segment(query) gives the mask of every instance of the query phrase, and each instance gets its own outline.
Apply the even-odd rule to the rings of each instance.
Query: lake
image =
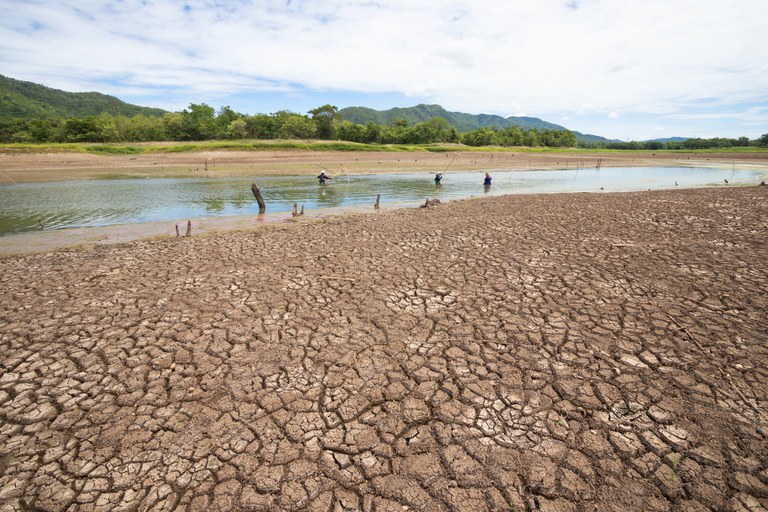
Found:
[[[548,171],[516,171],[492,170],[493,184],[487,189],[482,186],[483,172],[448,172],[438,187],[429,173],[396,174],[340,175],[323,187],[312,177],[202,178],[89,180],[0,185],[0,235],[39,230],[42,223],[46,230],[159,221],[183,221],[193,218],[258,214],[258,207],[250,189],[251,183],[256,182],[261,189],[269,213],[290,212],[294,202],[310,210],[348,207],[373,203],[379,193],[383,205],[413,205],[432,197],[444,201],[483,195],[576,192],[611,192],[671,188],[715,185],[755,183],[766,179],[766,171],[725,168],[631,167]]]

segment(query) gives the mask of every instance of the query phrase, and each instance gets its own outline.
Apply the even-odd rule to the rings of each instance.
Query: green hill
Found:
[[[81,92],[75,93],[58,90],[30,82],[17,80],[0,75],[0,119],[27,119],[51,117],[83,117],[105,113],[116,115],[124,115],[129,117],[140,114],[151,116],[160,116],[167,112],[161,109],[144,107],[128,104],[114,97],[95,92]]]
[[[399,118],[404,119],[411,125],[427,121],[435,117],[444,118],[459,131],[470,131],[485,127],[493,127],[504,128],[510,126],[518,126],[525,129],[531,128],[564,130],[564,127],[532,117],[512,117],[504,118],[500,116],[484,114],[476,115],[457,112],[449,112],[439,105],[429,105],[422,104],[407,108],[394,108],[384,111],[379,111],[363,107],[350,107],[342,109],[339,112],[345,119],[358,124],[374,123],[388,125]]]
[[[515,126],[526,129],[567,130],[565,127],[533,117],[521,117],[511,116],[506,118],[496,115],[481,114],[477,115],[455,112],[449,112],[439,105],[431,105],[421,104],[413,107],[403,108],[394,108],[383,111],[379,111],[364,107],[350,107],[342,109],[339,112],[344,119],[357,124],[365,124],[369,122],[385,125],[391,124],[397,119],[404,119],[411,125],[424,122],[436,117],[440,117],[445,119],[460,132],[465,132],[487,127],[505,128]],[[602,141],[608,141],[608,139],[598,136],[574,132],[578,140],[591,142]]]

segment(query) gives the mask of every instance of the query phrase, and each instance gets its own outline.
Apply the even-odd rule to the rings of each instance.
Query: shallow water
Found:
[[[321,187],[313,177],[204,178],[95,180],[0,185],[0,235],[39,230],[41,225],[48,229],[57,229],[158,221],[181,221],[192,218],[257,214],[258,207],[250,189],[251,182],[258,182],[269,213],[289,212],[295,202],[309,210],[372,204],[379,193],[383,204],[413,204],[429,198],[438,198],[444,201],[482,195],[572,192],[626,191],[667,188],[692,187],[723,184],[725,179],[731,184],[755,183],[765,179],[765,171],[739,169],[648,167],[545,171],[492,171],[493,185],[488,188],[483,187],[483,172],[447,172],[440,186],[436,186],[431,175],[426,173],[337,176],[333,181]]]

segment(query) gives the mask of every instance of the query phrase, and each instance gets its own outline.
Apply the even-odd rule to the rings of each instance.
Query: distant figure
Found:
[[[724,179],[725,184],[728,184],[729,183],[727,179]]]
[[[678,186],[678,182],[676,180],[675,182],[675,186],[677,187]]]
[[[484,186],[490,186],[492,181],[492,178],[490,174],[489,173],[485,173],[484,182],[483,181]]]
[[[326,175],[324,170],[320,172],[320,175],[318,175],[319,184],[323,185],[324,183],[325,185],[326,180],[330,180],[334,178],[331,177]]]
[[[443,174],[441,173],[436,173],[435,176],[434,181],[436,185],[439,185],[443,177]]]

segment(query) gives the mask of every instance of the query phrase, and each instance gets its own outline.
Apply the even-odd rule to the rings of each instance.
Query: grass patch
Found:
[[[74,152],[82,153],[87,151],[82,144],[68,143],[47,143],[43,144],[21,143],[13,143],[0,146],[0,153],[44,153],[57,152],[59,153]]]
[[[146,151],[144,147],[130,146],[99,145],[85,147],[85,149],[88,153],[101,154],[115,154],[119,155],[126,154],[138,154],[143,153]]]

